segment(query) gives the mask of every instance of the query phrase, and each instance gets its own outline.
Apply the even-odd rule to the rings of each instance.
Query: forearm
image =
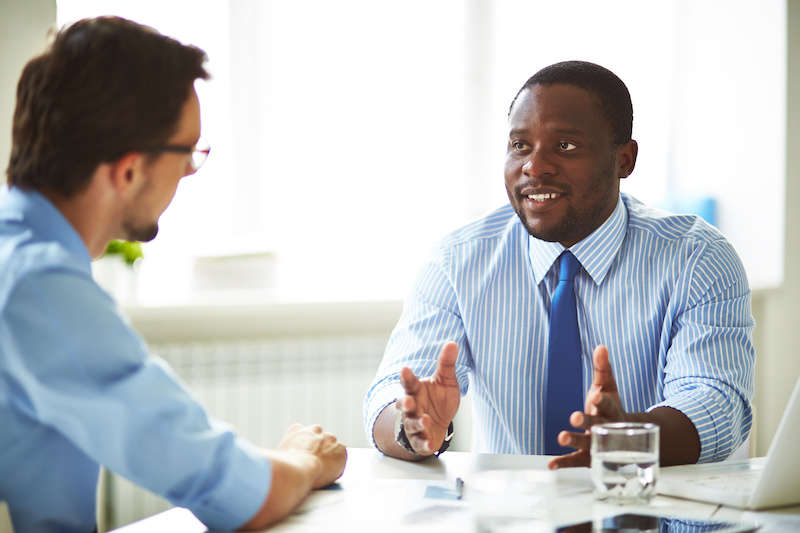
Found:
[[[244,530],[261,530],[283,518],[299,505],[312,489],[315,481],[321,474],[323,467],[322,462],[316,457],[311,454],[299,451],[271,451],[263,450],[264,455],[268,457],[272,465],[272,478],[269,493],[260,510],[246,523],[239,529]]]
[[[381,452],[389,456],[400,459],[414,461],[418,461],[425,458],[425,456],[414,454],[405,450],[398,445],[395,438],[395,428],[398,412],[393,403],[385,407],[378,416],[373,427],[373,437],[378,448]]]
[[[682,412],[670,407],[659,407],[648,413],[637,413],[630,415],[638,421],[656,423],[660,428],[660,465],[667,466],[685,464],[693,464],[697,462],[700,456],[701,448],[699,435],[693,423]]]

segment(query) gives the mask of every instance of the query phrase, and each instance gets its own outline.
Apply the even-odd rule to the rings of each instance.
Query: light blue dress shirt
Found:
[[[725,459],[744,440],[751,427],[754,361],[750,290],[740,258],[720,232],[696,216],[669,214],[649,208],[624,193],[611,217],[590,235],[570,248],[582,265],[575,282],[582,347],[584,391],[592,384],[592,351],[598,344],[606,344],[624,408],[632,413],[667,405],[682,412],[694,423],[701,441],[700,463]],[[476,452],[530,454],[543,454],[543,422],[550,299],[557,284],[556,260],[565,248],[530,236],[509,204],[444,238],[418,275],[364,404],[365,428],[370,440],[377,415],[402,393],[397,374],[406,365],[419,376],[432,376],[442,344],[449,339],[458,342],[457,374],[463,396],[470,389],[473,402],[473,443]]]
[[[27,532],[91,532],[95,527],[97,482],[100,464],[193,513],[211,529],[230,529],[240,526],[260,509],[271,486],[271,465],[251,443],[239,438],[231,428],[213,419],[162,359],[149,355],[146,347],[110,298],[92,279],[90,259],[83,241],[59,211],[41,194],[2,187],[0,194],[0,500],[7,500],[15,530]]]

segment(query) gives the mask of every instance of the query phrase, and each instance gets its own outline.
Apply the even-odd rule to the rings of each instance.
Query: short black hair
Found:
[[[514,98],[509,109],[509,115],[514,104],[521,93],[534,85],[550,86],[559,84],[573,86],[589,91],[597,98],[601,112],[611,126],[613,142],[618,146],[632,139],[633,108],[629,91],[621,79],[608,69],[593,63],[582,61],[566,61],[551,65],[542,69],[527,80]]]
[[[79,21],[59,32],[46,52],[27,63],[18,82],[16,107],[13,119],[11,156],[7,172],[9,184],[27,190],[49,191],[65,198],[84,190],[97,167],[102,163],[114,161],[128,152],[163,143],[175,133],[185,103],[189,97],[195,80],[210,77],[205,68],[206,54],[197,47],[185,45],[150,28],[119,17],[101,17]]]

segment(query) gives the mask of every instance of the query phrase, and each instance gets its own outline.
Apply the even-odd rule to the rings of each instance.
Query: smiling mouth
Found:
[[[549,200],[555,199],[560,197],[564,194],[560,193],[543,193],[541,194],[533,194],[527,195],[527,199],[537,202],[543,202]]]

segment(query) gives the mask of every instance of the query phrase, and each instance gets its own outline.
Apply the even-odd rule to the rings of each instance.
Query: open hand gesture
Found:
[[[582,466],[590,466],[591,426],[599,423],[628,421],[629,416],[623,408],[619,392],[609,360],[608,350],[605,346],[601,345],[595,348],[593,355],[593,381],[586,397],[584,412],[576,411],[570,417],[570,422],[573,427],[583,429],[583,432],[562,431],[558,437],[559,444],[576,448],[575,452],[554,458],[549,463],[549,468],[553,469],[565,467]]]
[[[444,440],[449,425],[457,412],[460,400],[460,388],[456,377],[455,364],[458,352],[457,343],[447,342],[441,350],[433,376],[419,379],[407,366],[400,371],[400,381],[405,391],[405,395],[398,398],[395,404],[402,418],[406,436],[416,452],[422,455],[430,455],[439,449]]]

